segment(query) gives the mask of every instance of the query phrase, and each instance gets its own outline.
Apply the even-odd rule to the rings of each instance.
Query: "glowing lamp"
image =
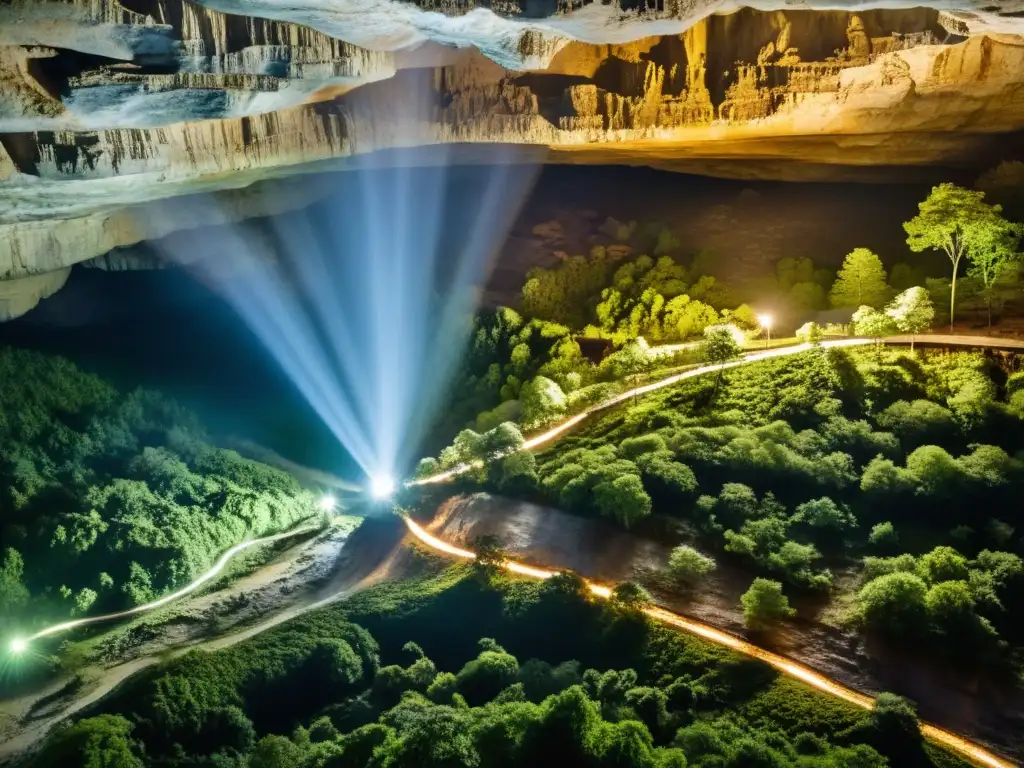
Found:
[[[319,499],[318,506],[322,511],[333,511],[336,506],[336,500],[331,494],[326,494]]]
[[[389,498],[395,491],[395,481],[390,475],[384,474],[376,474],[370,478],[370,495],[377,500],[384,500]]]
[[[760,314],[757,318],[759,323],[762,328],[769,329],[771,328],[773,323],[773,319],[772,315],[768,314]]]
[[[10,641],[9,647],[12,654],[20,654],[25,652],[28,648],[28,641],[22,638],[15,638]]]

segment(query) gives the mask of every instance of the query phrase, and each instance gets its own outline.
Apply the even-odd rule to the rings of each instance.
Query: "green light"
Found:
[[[15,654],[20,654],[26,651],[29,645],[27,640],[20,638],[15,638],[10,641],[9,647],[11,652]]]

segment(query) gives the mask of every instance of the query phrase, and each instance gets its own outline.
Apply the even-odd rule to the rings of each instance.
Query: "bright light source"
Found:
[[[24,652],[28,649],[28,641],[22,638],[15,638],[10,641],[9,647],[11,652],[15,654],[20,654]]]
[[[373,498],[379,500],[384,500],[390,497],[394,493],[395,487],[395,481],[390,475],[384,474],[377,474],[370,478],[370,493]]]
[[[337,503],[335,497],[329,494],[326,494],[319,499],[318,506],[323,511],[333,511],[336,507]]]
[[[760,314],[757,318],[758,322],[762,328],[769,329],[773,326],[773,319],[772,315],[766,313],[764,314]]]

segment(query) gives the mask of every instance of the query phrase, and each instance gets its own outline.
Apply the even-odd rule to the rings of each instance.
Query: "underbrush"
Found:
[[[698,639],[656,626],[627,604],[592,601],[579,579],[566,574],[539,584],[505,578],[484,565],[460,565],[406,581],[375,586],[338,605],[302,617],[234,647],[211,653],[193,652],[137,676],[84,718],[51,736],[34,765],[85,765],[102,753],[120,766],[246,765],[251,766],[514,766],[746,766],[857,767],[965,765],[956,758],[923,745],[906,703],[895,698],[877,715],[822,695],[764,665]]]

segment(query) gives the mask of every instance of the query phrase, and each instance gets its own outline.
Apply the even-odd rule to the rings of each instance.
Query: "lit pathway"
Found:
[[[784,673],[826,693],[863,708],[870,709],[874,703],[874,698],[853,690],[805,666],[752,644],[736,636],[704,623],[655,606],[644,608],[644,613],[656,621],[697,635],[709,641],[764,662]],[[976,743],[934,725],[922,722],[921,731],[925,737],[964,756],[977,764],[994,768],[1014,768],[1013,764],[995,755]],[[470,560],[475,559],[475,553],[446,542],[430,534],[409,517],[404,517],[407,528],[420,542],[433,549],[458,558]],[[557,574],[555,570],[530,566],[507,559],[501,565],[509,572],[545,580]],[[587,585],[594,595],[606,599],[611,595],[611,587],[587,581]]]
[[[83,626],[124,618],[156,609],[188,595],[217,576],[234,556],[247,549],[256,546],[273,542],[318,530],[317,526],[305,526],[300,528],[269,536],[243,542],[227,550],[209,570],[184,587],[157,600],[122,611],[77,619],[49,626],[27,637],[11,639],[11,649],[17,652],[27,650],[28,642]]]
[[[902,335],[884,338],[883,342],[887,344],[910,344],[912,340],[917,345],[936,345],[960,347],[1014,350],[1024,350],[1024,339],[993,336],[979,336],[964,334],[930,334],[913,335]]]
[[[730,362],[700,366],[624,392],[590,407],[542,433],[527,439],[520,450],[532,450],[553,440],[571,429],[595,413],[608,409],[636,397],[674,385],[682,381],[707,374],[769,359],[797,354],[815,348],[808,343],[749,353],[739,359]],[[428,477],[411,481],[406,485],[413,486],[444,482],[480,466],[480,461],[472,464],[464,464]],[[871,340],[855,338],[824,341],[819,344],[821,348],[851,347],[872,344]]]

